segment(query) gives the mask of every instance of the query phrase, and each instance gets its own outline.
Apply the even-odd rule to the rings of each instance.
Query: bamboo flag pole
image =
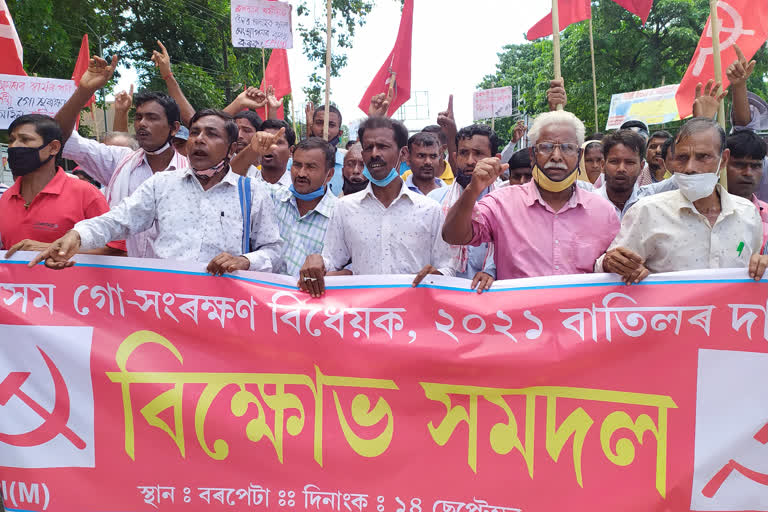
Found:
[[[326,49],[326,71],[325,94],[324,120],[323,127],[323,138],[329,141],[329,118],[330,96],[331,66],[331,53],[332,31],[332,0],[327,0],[326,6],[327,10],[327,26]]]
[[[297,129],[296,118],[294,107],[293,94],[291,94],[290,101],[291,117],[292,121],[292,125],[294,132],[298,137],[298,133],[299,133]]]
[[[594,48],[593,29],[593,24],[590,16],[589,23],[589,36],[590,40],[591,60],[592,70],[593,92],[594,104],[595,126],[595,133],[599,132],[598,106],[597,93],[596,75],[595,56]]]
[[[265,48],[261,48],[262,66],[262,70],[263,74],[262,76],[262,80],[264,87],[264,93],[266,94],[268,84],[266,82],[266,69],[265,52]],[[264,120],[268,119],[269,113],[268,101],[265,107],[265,113]]]
[[[720,44],[720,31],[719,20],[717,16],[717,0],[710,0],[710,22],[712,41],[714,71],[715,83],[722,83],[722,68]],[[719,106],[718,119],[720,126],[725,129],[726,125],[724,101],[721,101]],[[721,172],[720,177],[720,183],[727,191],[727,172]]]
[[[559,13],[558,0],[552,0],[552,12],[553,34],[553,46],[554,68],[554,77],[556,80],[562,78],[561,69],[560,45]],[[563,110],[564,106],[561,104],[557,105],[557,110]]]

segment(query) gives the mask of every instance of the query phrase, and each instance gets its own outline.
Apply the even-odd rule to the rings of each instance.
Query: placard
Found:
[[[473,117],[475,121],[483,119],[499,118],[512,116],[514,112],[513,97],[513,91],[511,86],[481,90],[475,92],[473,96]]]
[[[285,2],[262,0],[234,0],[231,4],[231,23],[232,43],[234,47],[247,47],[288,49],[293,48],[292,17],[292,4]]]
[[[13,120],[23,115],[36,113],[54,116],[72,95],[75,89],[74,81],[69,80],[16,75],[8,75],[0,74],[0,129],[7,129]]]

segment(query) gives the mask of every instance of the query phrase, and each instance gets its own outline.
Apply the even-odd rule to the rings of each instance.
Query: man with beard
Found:
[[[440,144],[438,138],[431,133],[419,132],[410,137],[408,141],[406,160],[412,172],[405,179],[405,185],[412,191],[423,195],[427,195],[434,190],[445,186],[445,182],[435,176],[440,160]]]
[[[454,174],[450,164],[446,159],[446,155],[448,150],[448,139],[445,131],[438,125],[430,125],[423,128],[420,132],[433,134],[437,136],[440,143],[439,154],[439,160],[437,169],[435,172],[436,176],[446,185],[451,185],[454,180]],[[408,168],[400,175],[405,181],[412,174],[412,170]]]
[[[531,157],[534,164],[532,182],[519,186],[502,187],[477,200],[508,166],[496,158],[484,158],[476,164],[469,183],[457,201],[449,210],[443,228],[443,237],[446,242],[456,245],[477,245],[493,242],[497,279],[585,273],[592,272],[595,260],[604,252],[619,229],[619,221],[610,204],[602,198],[576,186],[581,145],[584,141],[584,125],[575,115],[565,111],[552,111],[538,115],[529,131]]]
[[[88,69],[83,75],[76,90],[54,117],[61,128],[64,142],[63,157],[78,162],[95,179],[107,187],[105,195],[109,204],[114,207],[131,194],[145,181],[158,172],[188,168],[188,159],[176,152],[170,142],[180,125],[180,113],[176,102],[166,94],[155,92],[143,92],[136,94],[133,100],[136,107],[134,123],[139,149],[134,151],[125,147],[105,145],[82,137],[73,130],[82,109],[89,99],[112,78],[118,58],[114,56],[110,64],[98,57],[91,57]],[[150,242],[156,235],[155,226],[149,226],[146,232],[133,232],[126,242],[128,257],[154,257]]]
[[[48,267],[58,269],[72,266],[70,259],[79,249],[87,250],[147,229],[152,224],[157,225],[157,236],[150,241],[153,254],[160,258],[202,262],[208,263],[207,271],[214,274],[243,270],[272,272],[280,266],[280,237],[272,203],[262,187],[254,181],[236,175],[229,169],[229,160],[234,152],[238,129],[230,115],[222,111],[200,110],[191,119],[188,144],[190,167],[178,171],[157,173],[140,185],[136,191],[109,212],[97,217],[79,222],[70,231],[31,261],[30,267],[44,260]],[[244,201],[248,196],[243,187],[250,187],[250,205]]]
[[[655,183],[662,181],[672,176],[667,171],[661,155],[661,148],[666,141],[672,139],[672,136],[669,132],[661,130],[653,133],[648,141],[646,153],[646,159],[651,179]]]
[[[240,151],[232,165],[233,171],[239,174],[248,176],[265,183],[272,193],[282,188],[289,188],[292,183],[288,164],[291,157],[291,149],[295,143],[295,133],[290,125],[282,120],[268,119],[261,124],[261,129],[251,136],[250,143]],[[256,162],[260,162],[260,169],[256,167]]]
[[[342,170],[343,174],[343,196],[349,195],[366,189],[368,185],[368,180],[363,174],[365,167],[362,155],[362,147],[358,142],[349,147],[345,156]]]
[[[619,220],[641,198],[676,189],[678,184],[673,180],[664,180],[660,182],[642,186],[637,185],[638,177],[643,167],[643,150],[645,146],[645,140],[634,131],[625,129],[606,135],[602,141],[605,160],[604,176],[605,184],[595,192],[614,204]]]
[[[334,175],[329,186],[332,192],[337,196],[342,193],[343,181],[342,173],[343,161],[346,151],[342,148],[337,148],[340,141],[342,126],[342,118],[341,113],[334,105],[329,106],[328,134],[327,141],[337,149],[335,157],[335,170]],[[311,101],[306,106],[307,126],[307,136],[311,136],[323,138],[325,115],[325,106],[320,106],[315,109]]]
[[[454,185],[434,190],[428,196],[441,204],[442,211],[446,213],[460,197],[471,180],[476,164],[483,159],[498,156],[499,138],[487,125],[475,124],[461,129],[457,135],[457,145],[458,149],[455,159],[457,167]],[[461,245],[452,246],[453,254],[451,263],[456,273],[456,277],[472,279],[471,287],[480,293],[490,288],[496,276],[496,270],[493,257],[492,247],[485,242],[476,247]],[[477,197],[480,199],[496,188],[496,183],[492,183]]]
[[[322,138],[310,137],[296,145],[293,154],[293,162],[290,173],[293,184],[287,189],[282,189],[274,194],[274,198],[277,220],[283,242],[281,273],[297,277],[308,255],[321,253],[329,220],[339,200],[327,187],[334,171],[336,149]]]
[[[335,209],[328,226],[322,254],[311,254],[301,268],[298,286],[316,298],[325,293],[324,275],[348,275],[417,274],[412,285],[417,286],[427,274],[454,275],[450,264],[450,249],[440,237],[442,218],[439,203],[408,190],[397,171],[402,158],[402,149],[407,145],[408,133],[403,123],[384,117],[370,117],[360,125],[358,133],[367,167],[364,172],[370,183],[363,192],[343,197]]]
[[[752,130],[740,130],[727,138],[727,149],[731,152],[727,164],[728,192],[751,201],[759,212],[763,225],[763,243],[768,239],[768,204],[757,198],[756,192],[761,182],[763,171],[763,164],[767,150],[765,141]]]
[[[522,185],[531,181],[532,177],[532,169],[529,149],[522,149],[512,154],[512,155],[508,162],[509,166],[509,174],[508,185]]]

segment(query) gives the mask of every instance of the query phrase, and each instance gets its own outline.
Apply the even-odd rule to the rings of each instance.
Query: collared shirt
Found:
[[[283,242],[282,249],[282,265],[279,273],[297,276],[308,255],[322,253],[323,245],[328,224],[332,213],[340,200],[331,192],[326,192],[315,208],[304,215],[300,216],[296,200],[292,192],[286,188],[274,193],[273,197],[275,204],[277,222]]]
[[[678,190],[677,182],[673,179],[665,179],[665,180],[647,185],[641,186],[636,182],[631,195],[621,210],[612,202],[608,196],[607,185],[604,185],[594,191],[613,205],[620,220],[626,213],[639,199],[671,190]]]
[[[429,195],[422,193],[418,186],[413,183],[413,174],[411,171],[405,179],[405,185],[412,191],[421,195]],[[439,178],[434,178],[434,182],[437,187],[440,188],[446,187],[446,184]]]
[[[120,163],[135,151],[125,147],[108,145],[89,139],[81,137],[75,129],[63,148],[63,157],[74,161],[86,169],[88,174],[105,187],[105,193],[110,199],[110,205],[114,208],[126,197],[133,193],[140,185],[154,174],[145,154],[141,158],[139,163],[132,169],[124,169],[126,176],[121,176],[112,183],[112,178]],[[131,257],[150,258],[158,256],[151,252],[151,242],[157,235],[156,225],[149,225],[145,231],[132,234],[126,241],[127,254]],[[173,171],[187,166],[188,162],[186,158],[176,152],[164,171]],[[120,184],[115,183],[121,180],[128,180]]]
[[[223,251],[237,256],[242,253],[243,220],[237,185],[239,176],[229,171],[221,181],[205,191],[191,169],[182,170],[156,173],[127,198],[111,211],[99,217],[78,223],[75,227],[81,237],[81,247],[86,250],[102,246],[108,241],[118,239],[144,230],[155,222],[157,226],[157,237],[150,241],[154,253],[159,258],[202,262],[207,263]],[[251,252],[245,255],[251,263],[250,270],[270,272],[278,268],[280,263],[280,238],[272,202],[263,186],[251,180],[252,202],[250,232]]]
[[[478,246],[469,246],[466,269],[463,273],[459,269],[455,269],[455,277],[469,279],[473,279],[476,274],[481,271],[491,275],[495,280],[496,276],[496,267],[492,253],[489,254],[488,243],[483,243]],[[430,192],[427,197],[433,199],[442,205],[444,199],[451,189],[451,187],[460,187],[459,183],[455,182],[452,185],[436,189]],[[481,199],[488,193],[489,189],[485,189],[478,199]]]
[[[619,221],[611,204],[595,194],[574,186],[573,193],[567,202],[557,213],[542,199],[536,183],[532,181],[523,185],[500,188],[489,194],[475,205],[472,219],[473,237],[469,245],[477,245],[484,242],[492,242],[496,245],[494,254],[498,279],[506,279],[552,275],[587,273],[592,272],[595,261],[607,248],[619,230]]]
[[[717,185],[720,194],[721,212],[713,226],[680,191],[670,191],[642,199],[624,216],[619,233],[608,249],[624,247],[633,251],[645,260],[645,267],[651,272],[666,272],[698,269],[747,267],[752,254],[760,253],[763,229],[758,211],[750,201],[727,193],[721,186]],[[595,272],[602,272],[603,255],[595,265]]]
[[[25,207],[26,202],[21,193],[21,177],[0,198],[0,247],[8,248],[25,239],[48,243],[55,241],[72,228],[79,221],[98,216],[110,210],[103,195],[92,184],[76,179],[70,179],[63,170],[59,170],[45,187],[34,197],[29,206]]]
[[[455,177],[451,167],[447,160],[443,163],[445,163],[445,167],[443,173],[439,177],[443,182],[444,184],[449,186],[454,183]],[[408,167],[401,175],[401,179],[405,180],[412,175],[412,170]]]
[[[342,197],[332,215],[328,226],[322,254],[327,271],[349,268],[355,275],[416,274],[429,263],[444,275],[453,276],[455,271],[450,267],[451,253],[450,246],[442,240],[441,231],[443,217],[439,203],[411,191],[403,184],[398,195],[387,208],[376,198],[370,183],[365,190]],[[351,258],[351,266],[347,266]]]
[[[0,183],[0,196],[6,191],[9,189],[9,186],[5,185],[4,183]]]
[[[247,175],[248,176],[265,185],[271,194],[277,193],[283,189],[288,189],[292,183],[290,169],[288,167],[276,183],[268,183],[263,177],[261,173],[261,169],[252,165],[248,168]]]

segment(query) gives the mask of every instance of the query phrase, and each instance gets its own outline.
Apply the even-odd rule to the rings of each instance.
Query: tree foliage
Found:
[[[680,82],[690,62],[709,14],[708,0],[656,0],[646,25],[642,25],[641,20],[610,0],[592,0],[592,10],[600,126],[595,129],[588,21],[584,21],[570,26],[561,33],[561,61],[568,97],[568,108],[586,123],[588,132],[602,130],[606,122],[612,94],[657,87]],[[510,85],[521,90],[522,109],[531,115],[546,110],[546,91],[553,74],[552,39],[544,39],[518,45],[507,45],[499,56],[496,74],[485,76],[480,88],[498,87]],[[751,90],[764,96],[768,90],[762,78],[768,70],[768,52],[763,46],[756,55],[757,65],[748,85]],[[496,129],[505,136],[511,136],[512,119],[496,121]]]

